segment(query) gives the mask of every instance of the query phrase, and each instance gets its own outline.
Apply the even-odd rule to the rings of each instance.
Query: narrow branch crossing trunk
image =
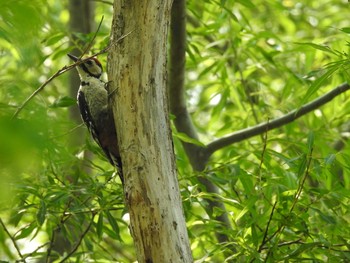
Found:
[[[166,71],[167,37],[171,5],[171,0],[152,0],[144,1],[114,0],[114,13],[111,37],[111,47],[108,59],[109,89],[111,93],[110,101],[113,109],[123,165],[125,198],[130,214],[130,228],[137,252],[138,262],[192,262],[192,258],[177,180],[175,161],[168,115],[168,106],[166,92]],[[119,37],[132,32],[120,42],[116,43]]]

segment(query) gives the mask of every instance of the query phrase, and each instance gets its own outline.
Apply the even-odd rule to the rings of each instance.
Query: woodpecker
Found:
[[[101,64],[97,58],[91,58],[76,66],[81,82],[77,95],[78,104],[81,116],[91,135],[103,151],[110,163],[117,168],[120,177],[123,183],[122,167],[114,121],[112,113],[108,106],[108,93],[105,82],[101,80],[103,69]],[[73,55],[69,54],[67,56],[75,62],[79,60],[79,58]]]

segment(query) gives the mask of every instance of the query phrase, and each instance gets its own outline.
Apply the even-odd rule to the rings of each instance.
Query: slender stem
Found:
[[[23,256],[17,243],[15,239],[11,234],[4,223],[0,217],[0,224],[3,228],[6,233],[11,240],[17,252],[21,259],[21,261],[26,262],[24,257]]]
[[[216,140],[208,144],[207,147],[203,151],[210,156],[212,154],[216,151],[230,145],[264,133],[267,131],[277,128],[292,122],[301,117],[327,103],[333,99],[337,96],[345,92],[350,89],[350,84],[344,83],[327,93],[311,102],[304,105],[299,108],[294,110],[287,114],[281,117],[275,119],[271,121],[262,123],[250,128],[243,129],[233,133],[227,136]]]
[[[79,247],[82,241],[86,235],[89,231],[93,223],[94,219],[96,215],[96,213],[92,212],[92,217],[89,224],[81,235],[79,239],[75,245],[72,249],[60,262],[61,263],[65,262],[68,259],[74,254]]]
[[[73,68],[90,59],[99,55],[107,52],[110,47],[108,45],[107,47],[96,53],[81,60],[79,60],[72,64],[68,66],[65,66],[59,70],[49,78],[38,88],[28,97],[16,111],[12,117],[12,119],[13,119],[17,118],[19,114],[30,101],[41,91],[54,79]],[[126,37],[134,31],[130,31],[130,32],[126,34],[121,37],[116,41],[117,43]]]

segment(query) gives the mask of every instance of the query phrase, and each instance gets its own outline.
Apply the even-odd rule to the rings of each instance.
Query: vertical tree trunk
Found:
[[[111,47],[108,59],[109,90],[111,94],[110,101],[113,109],[121,152],[125,181],[125,199],[130,215],[130,228],[134,241],[139,262],[192,262],[192,258],[176,175],[175,161],[168,115],[168,106],[166,94],[166,63],[168,26],[170,17],[171,0],[154,0],[144,1],[114,0],[114,15],[111,36]],[[130,32],[131,33],[117,44],[118,38]]]

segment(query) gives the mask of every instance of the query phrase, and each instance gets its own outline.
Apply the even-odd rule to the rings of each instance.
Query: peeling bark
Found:
[[[134,241],[139,262],[192,262],[192,258],[176,174],[176,167],[169,120],[168,103],[166,93],[166,71],[167,37],[171,4],[170,0],[131,1],[116,0],[114,4],[114,16],[111,35],[111,46],[108,61],[108,72],[110,83],[109,87],[111,94],[110,100],[113,110],[121,153],[125,182],[125,199],[130,215],[130,228]],[[132,32],[120,42],[115,43],[120,36]]]

